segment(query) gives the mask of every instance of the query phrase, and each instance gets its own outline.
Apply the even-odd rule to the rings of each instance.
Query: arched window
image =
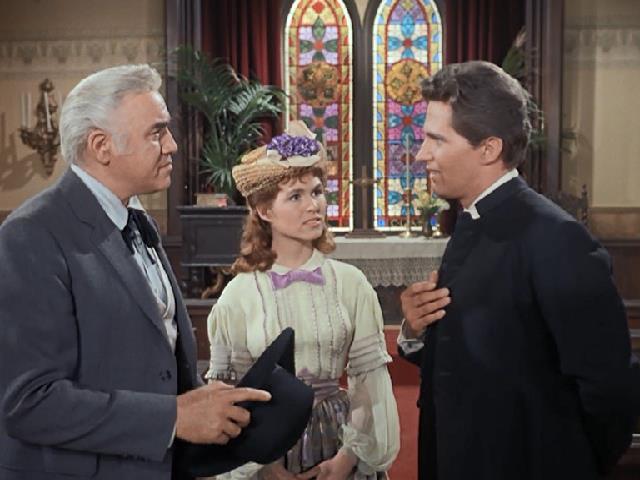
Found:
[[[352,163],[353,153],[352,121],[353,115],[353,69],[352,60],[353,31],[351,18],[342,0],[294,0],[288,10],[285,27],[285,89],[288,95],[288,120],[302,119],[326,146],[329,155],[328,182],[328,220],[334,230],[351,230],[353,226],[352,190],[351,184],[353,167]]]
[[[419,192],[429,188],[427,173],[424,162],[414,162],[415,156],[423,140],[422,128],[425,120],[426,104],[422,98],[419,85],[421,80],[435,73],[442,66],[442,28],[440,15],[434,0],[382,0],[377,9],[373,25],[372,58],[373,78],[373,170],[378,181],[374,197],[374,225],[381,230],[398,230],[405,223],[407,207],[412,215],[416,214],[413,203]],[[407,198],[406,191],[407,185],[412,187],[412,199]]]
[[[373,225],[380,230],[400,230],[405,223],[407,207],[414,214],[413,200],[421,190],[428,189],[428,179],[424,163],[413,161],[422,140],[422,130],[426,108],[419,87],[420,80],[436,72],[442,65],[442,24],[436,0],[372,0],[367,9],[364,28],[360,27],[359,17],[353,0],[284,0],[284,67],[285,89],[288,95],[287,120],[302,119],[325,142],[330,158],[328,189],[328,218],[333,231],[349,231],[356,225]],[[354,199],[352,179],[367,176],[379,179],[371,198],[361,187]],[[408,201],[405,191],[407,184],[412,185],[412,200]],[[409,176],[405,175],[407,156],[409,161]]]

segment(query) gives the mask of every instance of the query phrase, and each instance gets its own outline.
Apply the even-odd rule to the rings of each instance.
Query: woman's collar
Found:
[[[301,270],[312,271],[321,266],[324,262],[325,258],[323,254],[318,250],[314,249],[311,256],[309,258],[304,264],[299,267],[294,269],[275,263],[273,265],[271,268],[272,271],[279,274],[285,274],[292,270]]]

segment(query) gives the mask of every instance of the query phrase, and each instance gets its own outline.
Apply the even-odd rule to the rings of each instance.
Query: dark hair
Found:
[[[257,206],[271,205],[280,190],[281,185],[295,179],[297,180],[309,174],[320,179],[326,187],[326,172],[320,165],[300,168],[291,168],[289,173],[277,184],[266,188],[251,195],[247,198],[247,204],[251,208],[243,229],[240,250],[240,254],[232,266],[232,274],[243,272],[264,271],[270,269],[276,258],[276,254],[272,249],[272,239],[271,224],[261,219],[257,212]],[[335,248],[335,243],[326,223],[321,236],[313,241],[313,247],[325,254],[332,252]]]
[[[473,61],[446,65],[434,75],[421,83],[424,100],[446,102],[452,107],[452,127],[459,134],[464,137],[475,147],[488,137],[498,137],[503,141],[502,159],[507,167],[516,167],[524,160],[531,130],[529,115],[529,95],[519,82],[494,64],[482,61]]]

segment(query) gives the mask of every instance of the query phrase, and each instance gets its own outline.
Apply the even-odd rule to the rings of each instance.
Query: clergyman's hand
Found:
[[[427,280],[415,283],[411,285],[401,293],[401,302],[404,318],[415,337],[419,336],[424,330],[428,326],[444,317],[446,313],[444,309],[451,301],[449,289],[445,288],[436,289],[438,278],[438,271],[432,271]]]
[[[197,444],[211,443],[224,445],[231,439],[237,437],[250,421],[250,413],[245,409],[234,404],[245,401],[268,401],[272,398],[268,392],[249,388],[234,388],[221,382],[213,382],[212,384],[206,385],[177,396],[177,406],[176,437]]]

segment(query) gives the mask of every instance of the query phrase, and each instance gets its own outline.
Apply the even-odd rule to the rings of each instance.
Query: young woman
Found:
[[[314,387],[315,397],[312,417],[302,437],[281,461],[267,466],[248,464],[220,477],[227,479],[371,479],[384,478],[399,449],[399,431],[397,409],[387,368],[390,358],[386,351],[380,306],[375,292],[362,273],[355,267],[324,257],[336,247],[326,224],[324,150],[302,122],[292,122],[288,133],[275,137],[269,145],[250,152],[233,171],[238,188],[247,199],[250,211],[243,233],[240,255],[233,267],[236,277],[228,284],[208,318],[208,332],[211,345],[211,362],[207,378],[232,382],[239,380],[270,342],[288,325],[295,329],[295,356],[297,375]],[[339,388],[339,380],[345,371],[348,378],[348,391]]]

